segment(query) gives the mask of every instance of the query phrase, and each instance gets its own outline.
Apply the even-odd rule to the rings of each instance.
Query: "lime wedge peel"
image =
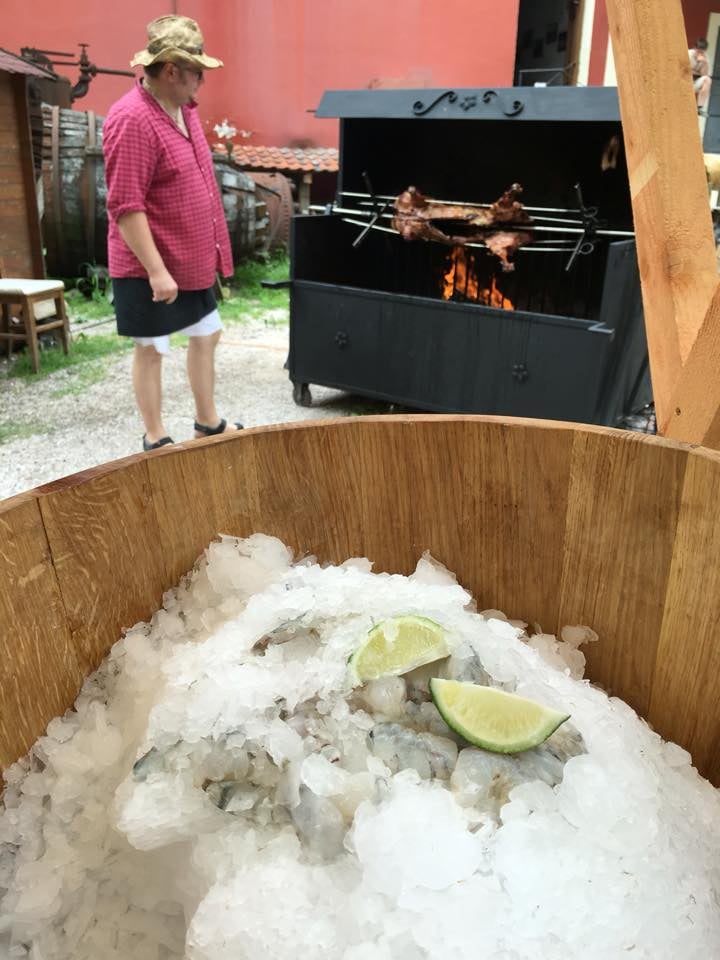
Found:
[[[470,743],[492,752],[510,754],[532,749],[545,741],[570,716],[553,709],[516,695],[495,688],[469,683],[433,678],[430,682],[431,695],[438,710],[449,727]]]
[[[448,656],[447,632],[441,625],[428,618],[412,615],[403,615],[383,621],[372,628],[363,642],[347,662],[355,686],[380,677],[401,675],[423,665]]]

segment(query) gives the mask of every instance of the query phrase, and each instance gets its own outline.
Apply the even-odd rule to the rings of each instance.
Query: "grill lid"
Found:
[[[556,123],[572,121],[619,122],[620,118],[617,90],[613,87],[581,87],[560,86],[541,88],[537,87],[382,90],[333,90],[325,92],[315,113],[317,118],[380,118],[448,120],[493,120],[544,121]]]

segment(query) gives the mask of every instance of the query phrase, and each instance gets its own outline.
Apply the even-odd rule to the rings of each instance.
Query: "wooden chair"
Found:
[[[51,331],[63,347],[65,355],[69,352],[70,336],[69,325],[64,298],[64,284],[61,280],[4,278],[0,261],[0,341],[5,341],[7,356],[11,356],[13,341],[25,341],[29,348],[33,371],[38,373],[40,363],[38,334]],[[11,311],[13,305],[19,308],[20,318],[13,317]]]

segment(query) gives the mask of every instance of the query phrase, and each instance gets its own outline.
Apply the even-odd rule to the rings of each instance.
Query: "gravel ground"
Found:
[[[35,433],[0,443],[0,499],[99,464],[139,452],[144,430],[135,406],[131,382],[131,350],[107,359],[104,379],[75,393],[52,397],[76,378],[78,367],[57,371],[35,382],[7,377],[7,361],[0,359],[0,423],[12,423]],[[307,409],[294,404],[287,371],[283,369],[288,347],[288,326],[255,321],[227,326],[217,352],[217,404],[220,414],[230,420],[238,419],[248,426],[348,415],[355,412],[387,412],[388,405],[359,399],[331,389],[312,386],[313,406]],[[173,347],[164,362],[163,378],[165,423],[175,441],[192,439],[194,410],[185,372],[185,348]],[[95,332],[111,333],[113,325],[94,327]]]
[[[143,427],[136,409],[131,384],[131,350],[105,358],[103,379],[86,386],[82,383],[81,365],[60,370],[35,381],[7,377],[8,362],[0,358],[0,499],[71,474],[142,450]],[[293,402],[291,384],[283,367],[288,349],[288,329],[285,310],[268,313],[268,324],[261,319],[227,326],[217,352],[217,405],[221,416],[253,426],[364,413],[387,413],[400,408],[312,385],[313,407],[299,407]],[[166,427],[176,441],[190,440],[193,435],[194,408],[185,372],[185,348],[174,346],[164,362],[164,406]],[[651,406],[626,420],[626,428],[654,434],[656,427]],[[113,332],[114,323],[75,328],[89,334]],[[10,423],[26,435],[3,441],[2,426]],[[74,392],[54,396],[71,387]]]

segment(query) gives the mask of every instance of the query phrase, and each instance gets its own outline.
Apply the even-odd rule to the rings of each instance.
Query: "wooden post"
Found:
[[[580,53],[584,19],[586,12],[587,0],[577,0],[576,3],[567,5],[570,19],[568,47],[567,55],[565,84],[572,85],[577,83]]]
[[[720,299],[716,298],[718,278],[715,248],[695,100],[692,85],[684,22],[680,0],[606,0],[615,61],[633,208],[654,396],[660,433],[677,439],[710,444],[719,432],[713,428],[720,406],[720,380],[716,357],[709,377],[709,347],[720,353]]]
[[[312,172],[306,172],[302,174],[299,195],[299,207],[300,213],[306,214],[309,212],[311,187],[313,177]]]

